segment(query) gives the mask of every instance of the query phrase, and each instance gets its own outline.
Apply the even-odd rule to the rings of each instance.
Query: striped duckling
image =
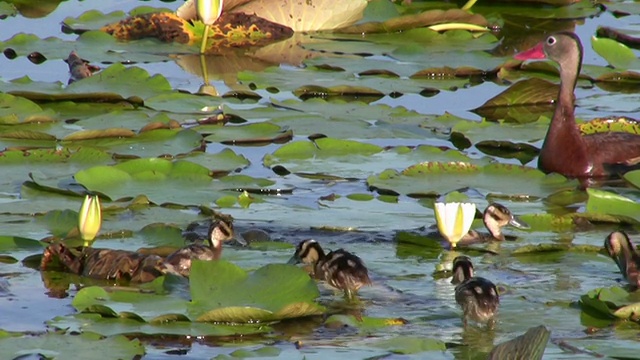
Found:
[[[371,285],[371,281],[369,277],[367,268],[359,257],[342,249],[331,251],[326,255],[318,242],[312,239],[308,239],[299,243],[293,256],[289,261],[289,264],[294,264],[303,263],[311,266],[311,276],[320,280],[324,280],[333,287],[344,291],[347,298],[352,299],[355,293],[364,285]]]
[[[505,236],[502,232],[502,228],[508,225],[521,229],[528,229],[530,226],[516,216],[505,206],[498,203],[492,203],[488,205],[483,214],[483,222],[489,233],[485,233],[472,230],[467,233],[460,241],[461,244],[470,243],[492,241],[498,241],[513,240],[516,238],[512,236]]]
[[[208,230],[208,245],[202,244],[192,244],[179,249],[166,257],[164,262],[168,265],[171,265],[176,272],[183,276],[189,276],[191,265],[193,259],[202,260],[217,260],[221,257],[222,249],[222,243],[234,239],[233,223],[219,219],[213,221]]]
[[[495,323],[494,317],[497,311],[500,302],[498,292],[496,286],[490,281],[481,277],[475,277],[473,265],[469,257],[465,256],[457,256],[453,262],[453,278],[451,282],[456,285],[455,292],[455,298],[457,303],[462,307],[463,313],[463,323],[466,327],[468,320],[471,320],[482,323],[488,323],[489,327],[493,327]]]

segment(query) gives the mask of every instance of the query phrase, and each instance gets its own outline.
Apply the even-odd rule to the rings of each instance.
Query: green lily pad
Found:
[[[123,336],[103,337],[94,333],[84,333],[77,335],[66,335],[54,333],[47,333],[39,336],[28,335],[19,337],[6,337],[0,339],[0,357],[8,359],[14,359],[22,357],[43,356],[49,359],[69,359],[73,358],[92,359],[130,359],[143,356],[146,351],[138,339],[130,340]]]
[[[281,264],[273,264],[265,266],[249,274],[231,263],[220,261],[199,262],[195,261],[192,266],[190,278],[192,302],[189,309],[191,316],[198,321],[217,322],[241,322],[271,321],[313,315],[319,315],[324,313],[324,308],[312,301],[320,294],[314,280],[304,271],[294,266]]]
[[[377,318],[365,316],[358,316],[357,318],[352,315],[342,315],[338,314],[331,316],[325,320],[325,327],[332,328],[339,328],[349,326],[361,329],[372,330],[372,329],[383,328],[391,326],[402,326],[408,324],[407,320],[400,318]]]
[[[421,337],[407,336],[400,336],[392,338],[378,341],[371,345],[375,347],[389,350],[395,354],[415,354],[429,352],[435,352],[440,353],[446,350],[446,345],[443,341],[435,339]]]
[[[8,83],[0,81],[0,91],[34,100],[78,100],[115,101],[128,100],[135,103],[142,103],[143,99],[154,96],[160,93],[173,91],[168,81],[161,75],[150,76],[147,71],[137,67],[126,67],[119,63],[102,70],[99,75],[89,77],[80,81],[74,82],[65,88],[61,82],[53,83],[34,82],[27,77],[15,79]]]
[[[105,317],[96,313],[81,313],[68,316],[59,316],[47,322],[49,326],[70,331],[98,333],[103,336],[144,334],[151,335],[209,336],[242,336],[272,332],[272,328],[263,324],[253,325],[247,324],[243,326],[184,321],[163,321],[143,322],[130,318],[119,318]]]
[[[12,125],[24,123],[36,122],[40,123],[45,122],[50,122],[55,121],[56,118],[55,113],[49,110],[45,110],[35,103],[27,99],[9,94],[0,93],[0,124],[5,125]]]
[[[453,190],[464,188],[472,184],[473,188],[483,193],[496,194],[503,196],[520,197],[544,197],[562,188],[571,187],[574,183],[561,176],[553,174],[547,175],[536,169],[527,167],[503,164],[491,164],[480,166],[464,162],[449,163],[439,162],[423,162],[407,168],[400,172],[393,170],[387,170],[377,175],[371,176],[367,179],[367,185],[379,191],[387,191],[414,196],[430,196],[435,197]],[[508,183],[501,180],[505,178],[509,178]]]
[[[221,126],[209,125],[198,126],[195,129],[203,133],[212,133],[204,138],[210,142],[218,142],[231,145],[254,145],[267,144],[272,142],[279,143],[285,142],[289,140],[293,137],[293,131],[284,129],[277,125],[267,122],[255,123],[232,126],[232,125]]]
[[[580,300],[580,304],[583,311],[594,313],[600,317],[612,319],[616,318],[631,319],[635,321],[639,320],[637,311],[640,306],[640,303],[632,301],[628,292],[620,287],[613,287],[611,288],[600,288],[589,291],[587,294],[581,296]]]
[[[620,69],[640,69],[640,61],[631,49],[625,45],[611,39],[603,38],[591,37],[591,44],[594,51],[604,58],[612,67]]]
[[[591,188],[587,189],[588,198],[586,206],[586,211],[590,213],[612,215],[618,217],[623,220],[634,222],[640,221],[640,205],[634,200],[612,192]]]
[[[43,245],[40,241],[32,239],[22,237],[12,236],[0,236],[0,252],[5,253],[17,250],[43,250]]]

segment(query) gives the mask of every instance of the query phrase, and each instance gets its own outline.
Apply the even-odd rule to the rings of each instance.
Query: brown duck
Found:
[[[569,32],[560,32],[551,35],[532,49],[516,54],[515,58],[521,60],[549,58],[559,64],[560,80],[560,88],[553,117],[542,147],[539,157],[538,167],[545,172],[556,172],[569,177],[582,178],[600,178],[609,177],[629,170],[640,161],[640,136],[622,132],[611,132],[582,135],[575,122],[574,109],[574,91],[581,68],[583,53],[583,47],[577,35]]]

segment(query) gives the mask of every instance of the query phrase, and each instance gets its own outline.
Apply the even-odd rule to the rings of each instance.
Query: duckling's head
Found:
[[[471,260],[468,256],[461,255],[457,257],[453,260],[453,277],[451,281],[452,284],[458,284],[463,282],[473,277],[474,275],[474,269]]]
[[[290,264],[296,264],[300,263],[309,264],[316,264],[317,262],[325,257],[325,254],[319,243],[313,239],[308,239],[301,242],[297,245],[295,253],[292,257],[288,262]]]
[[[510,225],[520,229],[528,229],[530,226],[516,216],[505,206],[498,203],[491,203],[485,210],[483,216],[483,222],[487,228],[496,239],[502,240],[506,239],[501,232],[501,228],[505,226]]]
[[[616,263],[622,274],[633,286],[640,286],[640,273],[639,269],[640,265],[640,256],[626,233],[622,231],[613,231],[605,240],[604,246],[609,255]]]
[[[208,231],[210,244],[211,248],[217,252],[221,251],[222,242],[229,241],[234,239],[234,235],[233,224],[228,221],[220,219],[212,221]]]

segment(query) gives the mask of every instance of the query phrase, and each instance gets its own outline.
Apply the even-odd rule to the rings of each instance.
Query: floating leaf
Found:
[[[213,261],[205,262],[195,261],[192,265],[190,279],[192,303],[190,307],[190,313],[196,321],[219,322],[257,322],[270,321],[305,316],[322,314],[324,309],[313,302],[319,294],[315,281],[308,276],[302,269],[289,265],[277,264],[268,265],[248,274],[243,270],[232,264],[224,261]]]
[[[0,357],[8,359],[14,359],[26,356],[43,356],[49,359],[63,359],[80,358],[89,360],[94,359],[130,359],[143,356],[146,351],[138,339],[130,340],[123,336],[108,337],[104,338],[94,333],[83,333],[76,335],[66,335],[54,333],[46,333],[39,336],[28,335],[19,337],[12,337],[0,338]]]
[[[614,40],[605,38],[598,38],[594,36],[591,39],[592,47],[596,53],[604,58],[609,64],[615,68],[627,69],[632,68],[640,69],[640,61],[633,52],[633,51],[626,46]]]

